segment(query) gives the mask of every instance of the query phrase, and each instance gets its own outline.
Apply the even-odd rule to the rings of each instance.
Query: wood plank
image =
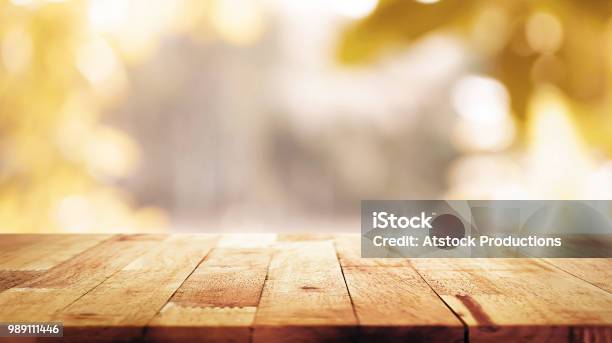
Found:
[[[0,234],[0,263],[4,263],[4,261],[22,253],[22,249],[26,249],[33,245],[58,239],[61,235],[51,234],[27,234],[23,235],[13,234]]]
[[[235,267],[225,269],[218,267],[207,267],[193,275],[173,298],[152,321],[147,331],[147,340],[157,342],[174,342],[178,341],[201,342],[250,342],[250,326],[252,325],[260,292],[265,279],[265,271],[242,269]]]
[[[361,240],[363,239],[360,235],[350,234],[338,234],[334,236],[334,241],[340,262],[344,267],[371,266],[379,266],[383,267],[394,266],[398,267],[403,266],[411,266],[410,259],[406,258],[361,258]]]
[[[605,341],[611,336],[612,318],[612,294],[535,259],[414,259],[413,262],[417,270],[440,296],[469,326],[469,341],[474,342],[485,342],[515,340],[539,342],[544,341],[558,342],[576,341],[579,337]]]
[[[269,248],[215,248],[202,264],[202,268],[209,267],[244,267],[260,269],[265,269],[267,270],[273,250]]]
[[[216,248],[266,248],[271,247],[275,244],[278,235],[273,233],[263,233],[258,234],[250,233],[235,233],[231,234],[224,234],[221,238]]]
[[[37,234],[35,235],[0,235],[0,245],[3,249],[0,253],[0,292],[13,287],[42,275],[44,271],[70,258],[105,239],[109,239],[111,235],[92,235],[84,239],[77,235],[56,235],[58,234],[46,235]]]
[[[331,241],[303,242],[278,244],[270,265],[267,278],[255,319],[254,342],[294,342],[320,340],[354,340],[357,322],[339,264]]]
[[[435,342],[461,342],[464,338],[464,327],[460,320],[456,317],[412,267],[342,267],[360,326],[360,340],[376,342],[385,341]]]
[[[185,307],[194,307],[198,308],[207,307],[253,307],[257,306],[259,298],[266,274],[266,270],[262,269],[243,267],[233,267],[229,268],[217,267],[206,267],[200,269],[193,274],[186,283],[172,299],[175,304]]]
[[[210,236],[122,235],[99,241],[75,235],[0,236],[0,265],[14,270],[0,269],[0,321],[65,321],[67,341],[146,340],[156,342],[184,341],[189,342],[217,341],[250,342],[350,340],[375,341],[462,341],[465,337],[460,319],[467,323],[470,341],[550,341],[555,342],[612,341],[611,259],[361,259],[358,235],[247,235],[233,234],[224,236],[211,251]]]
[[[157,316],[151,322],[147,330],[146,337],[148,341],[163,342],[187,341],[192,342],[249,342],[257,305],[262,291],[272,250],[268,248],[252,248],[253,244],[246,244],[251,248],[243,248],[245,242],[233,239],[224,241],[223,248],[215,248],[204,261],[185,282]]]
[[[549,259],[545,259],[545,261],[577,277],[590,283],[611,293],[612,293],[612,258],[553,258]]]
[[[62,262],[63,262],[105,240],[111,239],[112,235],[83,235],[59,234],[57,235],[41,235],[40,239],[32,242],[8,254],[4,254],[0,259],[0,270],[47,270]]]
[[[249,342],[251,335],[250,329],[257,307],[185,307],[170,301],[146,330],[146,342]]]
[[[132,341],[141,337],[147,324],[165,304],[216,243],[216,237],[208,235],[173,235],[163,240],[86,294],[54,316],[54,320],[64,322],[66,338],[87,336],[89,341],[102,342]]]
[[[35,278],[41,275],[43,273],[39,271],[14,271],[12,270],[8,271],[4,270],[0,270],[0,292]]]
[[[56,235],[27,234],[0,234],[0,261],[2,258],[3,254],[12,250],[18,249],[29,244],[42,240],[45,237],[52,237]]]
[[[142,254],[150,247],[153,241],[148,242],[124,240],[120,236],[103,242],[52,268],[33,279],[0,293],[0,322],[31,321],[50,321],[56,312],[66,307]]]

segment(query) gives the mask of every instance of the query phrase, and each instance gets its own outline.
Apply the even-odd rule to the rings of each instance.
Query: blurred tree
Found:
[[[612,2],[596,0],[571,1],[487,0],[381,0],[375,12],[347,29],[339,43],[338,56],[340,61],[348,64],[365,63],[405,46],[429,33],[443,31],[463,38],[468,52],[473,53],[481,72],[496,78],[504,84],[510,94],[513,113],[520,121],[526,118],[529,104],[538,87],[545,85],[552,85],[560,89],[568,99],[568,103],[587,141],[606,152],[612,155],[612,104],[610,83],[612,75]]]
[[[131,170],[137,159],[137,148],[130,138],[118,130],[101,124],[98,109],[100,101],[96,81],[105,82],[104,78],[114,72],[113,55],[101,41],[91,41],[85,25],[86,2],[61,3],[36,1],[0,1],[0,232],[41,232],[64,231],[89,232],[156,230],[163,221],[163,215],[154,209],[134,210],[128,200],[112,183]]]

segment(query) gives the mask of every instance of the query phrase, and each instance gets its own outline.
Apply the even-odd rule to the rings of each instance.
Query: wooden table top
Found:
[[[208,342],[212,341],[255,342],[344,340],[349,341],[419,341],[428,342],[493,341],[612,342],[612,259],[360,259],[359,235],[280,235],[272,234],[194,235],[176,234],[172,235],[0,235],[0,322],[64,322],[64,340],[88,341]]]

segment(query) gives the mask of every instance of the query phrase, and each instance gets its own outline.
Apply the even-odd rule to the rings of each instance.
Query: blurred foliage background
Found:
[[[612,59],[610,55],[612,3],[605,1],[567,1],[461,1],[457,0],[389,1],[384,0],[379,6],[375,13],[350,28],[341,42],[338,55],[344,63],[363,63],[374,60],[384,53],[390,54],[433,31],[443,31],[462,40],[469,52],[477,62],[472,68],[474,72],[483,73],[501,82],[508,92],[511,100],[512,112],[522,123],[527,116],[529,103],[541,85],[553,85],[567,97],[573,110],[591,118],[581,118],[592,144],[602,144],[608,153],[612,150],[608,137],[612,131],[609,117],[610,68]],[[601,125],[603,120],[607,120],[606,125]]]
[[[452,198],[457,199],[609,199],[612,195],[612,4],[606,1],[456,0],[284,0],[74,0],[0,0],[0,232],[58,232],[223,231],[357,230],[360,199]]]

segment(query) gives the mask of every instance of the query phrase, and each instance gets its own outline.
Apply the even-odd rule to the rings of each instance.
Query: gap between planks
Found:
[[[251,341],[253,323],[265,280],[271,252],[271,245],[277,235],[247,235],[243,237],[236,235],[224,235],[217,245],[187,279],[148,325],[145,340],[155,342],[164,342],[187,341],[191,342],[208,341]]]

